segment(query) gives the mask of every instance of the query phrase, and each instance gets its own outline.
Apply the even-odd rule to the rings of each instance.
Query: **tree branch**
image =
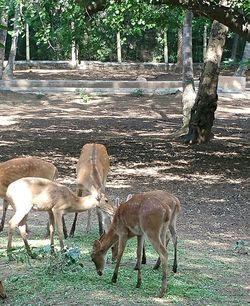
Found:
[[[233,8],[227,7],[221,5],[211,4],[211,1],[201,0],[153,0],[151,3],[155,5],[159,5],[166,4],[174,6],[178,6],[186,9],[191,10],[196,14],[207,17],[213,20],[216,20],[221,23],[227,26],[232,31],[238,34],[245,39],[250,42],[250,20],[242,13]],[[88,0],[77,0],[78,3],[85,8],[86,15],[90,16],[99,11],[104,10],[107,4],[107,0],[98,0],[94,1]],[[121,0],[116,0],[117,3],[121,2]],[[144,0],[148,2],[150,0]]]

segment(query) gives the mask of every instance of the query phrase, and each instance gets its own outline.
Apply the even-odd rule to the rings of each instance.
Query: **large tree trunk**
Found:
[[[8,16],[6,11],[3,11],[2,14],[0,21],[1,25],[6,26],[6,29],[0,29],[0,42],[4,47],[5,45],[7,34],[7,28]],[[0,48],[0,79],[2,79],[3,73],[3,69],[5,53],[5,48]]]
[[[177,57],[177,61],[175,69],[176,72],[181,72],[182,68],[183,58],[183,33],[182,29],[179,29],[178,34],[178,44]]]
[[[12,79],[13,77],[14,66],[17,48],[18,36],[19,36],[20,28],[20,21],[21,13],[20,4],[17,3],[16,6],[14,20],[14,26],[12,40],[11,48],[9,56],[7,65],[3,73],[3,78],[6,79]]]
[[[200,80],[198,92],[196,98],[195,103],[192,109],[190,122],[189,125],[189,131],[185,138],[185,142],[192,143],[201,143],[206,142],[210,140],[212,136],[212,132],[211,132],[214,120],[214,116],[217,106],[217,102],[218,98],[217,91],[219,72],[219,68],[228,29],[227,27],[223,25],[216,21],[214,21],[212,27],[209,41],[208,46],[207,55],[205,60],[204,67]]]
[[[247,70],[249,65],[250,55],[250,42],[246,42],[246,44],[244,50],[243,56],[239,66],[236,72],[235,73],[236,76],[245,76],[245,74]]]
[[[232,50],[231,53],[231,58],[234,62],[236,59],[237,52],[239,40],[239,35],[237,34],[234,35]]]
[[[184,19],[183,30],[183,57],[182,55],[183,61],[183,93],[182,97],[183,111],[183,124],[180,130],[176,131],[173,136],[177,137],[188,133],[189,125],[191,114],[191,110],[195,102],[195,97],[196,97],[194,85],[193,72],[192,46],[192,17],[193,15],[191,11],[187,11]]]

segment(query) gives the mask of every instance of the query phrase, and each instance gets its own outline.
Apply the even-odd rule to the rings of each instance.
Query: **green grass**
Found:
[[[161,269],[155,272],[152,268],[157,256],[148,242],[146,248],[148,264],[142,267],[143,283],[140,289],[135,289],[137,272],[133,270],[135,263],[135,247],[136,239],[129,241],[121,265],[117,284],[110,284],[114,266],[111,262],[109,253],[106,268],[102,277],[98,276],[90,259],[90,254],[93,242],[97,235],[92,233],[66,240],[67,245],[73,247],[73,261],[71,256],[67,257],[59,253],[54,257],[49,255],[46,249],[37,249],[38,257],[34,259],[28,259],[24,249],[20,248],[15,251],[15,261],[9,261],[3,246],[6,244],[6,238],[0,238],[0,257],[2,265],[10,272],[4,283],[9,297],[3,305],[126,305],[165,305],[169,304],[184,305],[228,305],[232,304],[247,305],[247,296],[244,286],[244,281],[239,282],[240,278],[246,271],[248,257],[234,254],[231,250],[218,250],[211,252],[198,246],[191,246],[183,241],[179,241],[179,272],[175,275],[169,272],[168,282],[168,294],[162,299],[157,298],[160,289],[161,277]],[[172,244],[169,248],[169,271],[173,262],[172,253]],[[80,257],[74,251],[76,246],[81,250]],[[22,241],[15,236],[15,242]]]

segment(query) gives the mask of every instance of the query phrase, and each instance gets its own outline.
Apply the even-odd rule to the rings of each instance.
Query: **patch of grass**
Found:
[[[139,97],[143,96],[144,92],[144,90],[139,88],[136,89],[131,92],[131,95],[135,97]]]
[[[247,263],[247,258],[237,256],[229,250],[210,253],[206,250],[188,246],[184,241],[179,241],[179,272],[174,275],[171,271],[173,260],[173,249],[171,244],[169,248],[169,261],[168,294],[162,299],[157,298],[160,289],[161,279],[161,269],[155,272],[152,268],[158,256],[148,242],[146,245],[147,265],[143,266],[142,274],[143,280],[141,289],[135,289],[137,273],[134,269],[136,258],[136,239],[129,241],[123,257],[117,283],[111,285],[111,279],[115,264],[111,262],[111,254],[108,252],[108,261],[103,277],[98,276],[90,257],[93,242],[97,237],[97,233],[91,234],[77,235],[72,239],[65,241],[70,247],[66,253],[57,252],[55,256],[51,256],[47,248],[37,248],[37,258],[26,261],[17,260],[8,264],[12,267],[11,272],[5,281],[6,290],[9,297],[4,305],[130,305],[165,305],[169,304],[184,305],[228,305],[232,300],[243,306],[246,296],[243,285],[235,281],[235,276],[243,273]],[[17,254],[25,253],[25,249],[21,248]],[[7,258],[2,250],[2,258],[7,262]],[[226,264],[228,260],[234,261],[231,265]]]
[[[88,93],[83,89],[82,88],[79,92],[80,97],[84,103],[88,103],[91,99],[91,97],[89,93]]]

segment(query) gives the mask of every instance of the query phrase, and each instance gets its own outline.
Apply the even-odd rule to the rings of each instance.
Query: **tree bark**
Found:
[[[204,27],[203,38],[203,61],[205,61],[206,54],[207,50],[207,26],[205,23]]]
[[[219,72],[219,68],[220,64],[228,28],[216,21],[214,21],[212,27],[208,45],[208,48],[203,70],[200,81],[198,91],[194,105],[191,112],[191,117],[189,125],[189,131],[184,139],[186,143],[203,143],[209,141],[213,135],[211,130],[213,125],[214,120],[214,116],[217,106],[217,102],[218,98],[217,91]]]
[[[183,59],[183,30],[182,28],[178,30],[178,42],[177,57],[177,61],[176,66],[174,70],[176,71],[174,72],[180,72],[182,71]]]
[[[246,42],[242,59],[238,68],[234,75],[237,76],[245,76],[247,70],[249,66],[250,54],[250,43],[248,42]]]
[[[168,56],[169,58],[168,53],[168,41],[167,34],[167,30],[168,29],[164,30],[163,36],[164,44],[164,63],[168,64],[169,61]]]
[[[6,11],[3,11],[2,14],[0,21],[0,23],[4,26],[6,26],[6,29],[0,29],[0,42],[4,47],[5,45],[7,34],[7,30],[8,16]],[[3,68],[4,64],[5,52],[5,46],[4,48],[0,48],[0,79],[2,79],[4,67]]]
[[[237,50],[238,49],[239,35],[237,34],[234,35],[232,50],[231,53],[231,58],[234,62],[236,60]]]
[[[193,15],[191,11],[187,11],[184,19],[183,28],[183,57],[182,55],[183,61],[183,93],[182,97],[183,111],[183,124],[181,128],[173,134],[175,138],[188,133],[189,125],[191,114],[191,110],[195,102],[195,97],[196,97],[194,85],[193,72],[192,46],[192,17]]]
[[[26,61],[30,61],[30,40],[29,35],[30,37],[29,32],[29,24],[27,23],[25,24],[26,36]]]
[[[121,63],[122,62],[121,47],[121,42],[120,31],[118,31],[117,34],[117,59],[118,63]]]
[[[14,33],[12,37],[11,49],[10,51],[7,65],[3,72],[3,78],[6,79],[12,79],[13,77],[13,75],[15,60],[16,55],[18,38],[20,30],[20,24],[19,26],[20,21],[21,11],[20,4],[17,3],[17,5],[15,9],[14,23],[14,27],[13,31]]]

